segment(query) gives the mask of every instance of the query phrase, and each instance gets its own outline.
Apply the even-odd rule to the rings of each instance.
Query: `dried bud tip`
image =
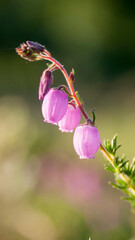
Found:
[[[45,48],[46,47],[36,42],[30,41],[28,41],[26,42],[30,49],[31,48],[34,52],[34,50],[38,53],[44,52]]]
[[[43,58],[38,54],[42,53],[45,49],[45,47],[37,43],[37,42],[28,41],[25,43],[20,44],[20,48],[16,48],[16,51],[18,55],[27,60],[32,61],[40,60]]]

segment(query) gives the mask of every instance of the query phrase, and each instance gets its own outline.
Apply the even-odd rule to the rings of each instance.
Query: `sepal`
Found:
[[[95,125],[96,117],[95,113],[95,109],[91,111],[93,116],[93,121],[92,119],[93,125]]]

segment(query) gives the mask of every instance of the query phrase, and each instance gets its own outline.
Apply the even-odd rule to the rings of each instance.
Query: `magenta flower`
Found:
[[[80,110],[79,107],[74,104],[70,103],[68,103],[68,108],[65,115],[64,116],[58,123],[59,129],[63,132],[72,132],[75,127],[77,127],[80,122],[81,116]]]
[[[50,86],[53,82],[53,76],[51,72],[52,71],[46,70],[44,71],[43,72],[40,80],[39,91],[39,100],[42,100],[49,90],[50,88]]]
[[[68,95],[64,92],[60,90],[52,88],[51,88],[45,96],[42,105],[42,112],[44,119],[44,121],[49,123],[56,124],[62,119],[66,112],[68,107]]]
[[[96,127],[87,124],[83,124],[83,125],[78,126],[75,131],[73,139],[73,143],[75,150],[82,160],[83,159],[87,159],[94,158],[95,153],[97,152],[100,146],[100,136],[98,131]]]

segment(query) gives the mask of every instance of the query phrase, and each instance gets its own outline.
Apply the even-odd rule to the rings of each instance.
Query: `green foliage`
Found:
[[[77,97],[81,104],[82,106],[83,104],[83,103],[77,90],[75,93]]]
[[[134,159],[131,161],[125,159],[125,155],[123,153],[122,157],[117,156],[117,151],[120,147],[122,145],[117,145],[117,135],[115,135],[112,140],[113,141],[107,140],[105,140],[103,145],[106,150],[110,155],[113,161],[111,163],[110,161],[106,163],[105,168],[106,170],[114,173],[115,177],[115,182],[117,183],[110,183],[113,187],[119,189],[124,192],[129,196],[123,197],[122,198],[122,199],[127,200],[131,205],[134,210],[135,210],[135,159]]]
[[[75,76],[75,71],[73,67],[72,70],[73,76]]]
[[[92,109],[93,121],[92,119],[93,125],[95,125],[96,117],[95,112],[95,108],[93,111]]]
[[[111,142],[109,141],[111,140],[107,140],[104,142],[104,146],[107,151],[114,156],[116,152],[118,149],[119,147],[120,149],[121,145],[117,145],[117,133],[113,138]]]

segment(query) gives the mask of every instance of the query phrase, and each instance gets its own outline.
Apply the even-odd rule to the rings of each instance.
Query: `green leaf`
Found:
[[[116,170],[111,164],[107,162],[104,167],[105,167],[105,170],[112,172],[116,172]]]
[[[107,143],[106,148],[109,153],[113,153],[112,152],[111,144],[109,140],[107,140]]]
[[[103,145],[106,150],[107,143],[106,139],[105,141],[104,139]]]
[[[116,181],[119,185],[124,187],[125,189],[128,188],[128,184],[123,180],[121,178],[119,173],[118,172],[115,176],[115,179]]]
[[[119,163],[119,157],[117,157],[119,156],[115,157],[115,162],[117,166]]]
[[[128,161],[127,159],[125,162],[119,164],[119,167],[120,169],[124,167]]]
[[[46,63],[46,65],[48,68],[51,64],[52,63]]]
[[[112,172],[116,172],[116,171],[113,167],[109,166],[107,166],[106,165],[105,170]]]
[[[125,158],[125,154],[123,154],[121,158],[121,162],[124,162]]]
[[[135,176],[133,176],[131,180],[132,180],[132,183],[135,187]]]
[[[91,111],[93,115],[93,121],[92,121],[95,126],[96,115],[95,114],[95,109]]]
[[[122,146],[120,145],[119,145],[115,148],[115,152]]]
[[[73,67],[72,70],[73,76],[75,76],[75,71]]]
[[[79,100],[82,105],[83,105],[83,103],[81,99],[80,98],[78,91],[75,92],[76,95],[78,100]]]
[[[122,200],[133,201],[135,201],[135,198],[131,197],[121,197]]]
[[[109,182],[114,188],[121,189],[126,189],[127,187],[120,185],[115,184],[111,182]]]
[[[117,145],[117,134],[115,134],[112,140],[112,145],[113,149],[115,149]]]

